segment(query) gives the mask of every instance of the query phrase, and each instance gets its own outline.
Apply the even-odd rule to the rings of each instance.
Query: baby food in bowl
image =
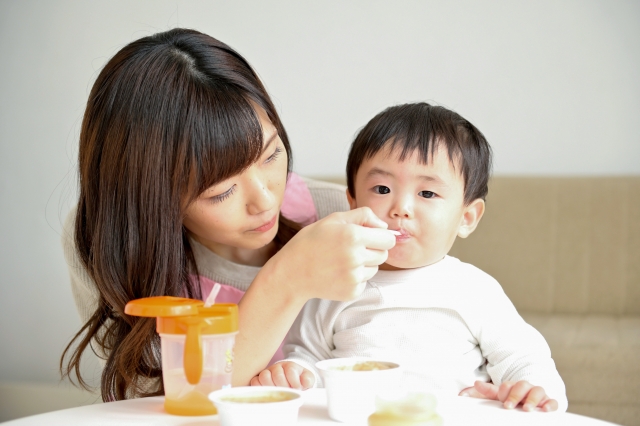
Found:
[[[344,371],[370,371],[385,370],[398,367],[397,364],[375,361],[363,361],[350,365],[336,366],[334,369]]]
[[[234,396],[232,395],[219,398],[224,402],[247,403],[267,403],[289,401],[299,398],[298,394],[286,391],[287,392],[279,391],[273,391],[269,392],[261,392],[251,395],[238,395]]]
[[[318,362],[316,365],[321,375],[327,392],[329,416],[334,420],[345,422],[359,422],[366,421],[368,416],[375,411],[375,399],[378,394],[400,387],[402,375],[402,370],[399,364],[383,360],[363,358],[337,358]]]
[[[209,398],[217,408],[221,426],[236,426],[266,424],[276,424],[284,426],[295,425],[297,421],[299,409],[303,402],[302,392],[298,390],[279,387],[253,387],[247,386],[222,389],[209,394]]]

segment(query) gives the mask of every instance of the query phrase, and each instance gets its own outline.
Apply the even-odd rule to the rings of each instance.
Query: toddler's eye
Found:
[[[436,194],[430,191],[421,191],[418,195],[424,198],[431,198],[435,197]]]
[[[373,188],[374,193],[379,194],[386,194],[390,193],[390,189],[387,187],[382,185],[378,185]]]

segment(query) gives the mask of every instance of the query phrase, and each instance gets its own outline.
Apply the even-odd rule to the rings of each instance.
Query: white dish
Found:
[[[375,411],[375,399],[377,395],[401,387],[402,370],[399,364],[383,360],[364,358],[336,358],[316,363],[324,382],[327,392],[329,416],[334,420],[344,422],[355,422],[364,420]],[[372,362],[388,365],[389,369],[362,371],[354,371],[353,367],[360,364]]]
[[[217,408],[221,426],[271,425],[294,426],[297,422],[299,409],[303,402],[303,396],[301,391],[282,387],[273,387],[248,386],[223,389],[210,393],[209,398]]]

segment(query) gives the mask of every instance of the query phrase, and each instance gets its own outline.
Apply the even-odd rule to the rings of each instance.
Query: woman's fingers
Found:
[[[365,227],[372,228],[379,228],[386,229],[388,226],[384,221],[377,217],[369,207],[363,207],[340,213],[339,214],[344,222],[345,223],[349,223]]]
[[[359,291],[364,290],[364,286],[366,285],[366,281],[367,281],[373,277],[378,271],[378,266],[366,266],[361,269],[362,273],[361,285],[358,285],[355,290],[355,291]]]
[[[353,234],[354,241],[358,244],[360,244],[369,249],[384,251],[388,250],[395,246],[396,240],[395,235],[387,229],[387,224],[376,216],[369,207],[364,207],[342,213],[342,219],[346,224],[350,224],[350,229]]]
[[[345,301],[358,296],[364,289],[364,283],[377,273],[377,266],[385,262],[388,255],[387,250],[395,245],[395,235],[386,229],[386,223],[377,218],[369,208],[362,208],[346,212],[334,213],[321,220],[304,228],[293,238],[269,261],[270,265],[284,265],[275,269],[277,274],[281,274],[277,281],[289,287],[288,292],[301,299],[320,298]]]
[[[387,257],[389,257],[389,252],[385,250],[373,250],[366,248],[362,250],[362,258],[360,261],[363,266],[377,266],[382,264],[387,261]]]

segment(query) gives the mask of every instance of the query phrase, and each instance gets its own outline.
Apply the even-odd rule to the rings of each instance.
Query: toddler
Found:
[[[251,385],[273,385],[303,388],[322,385],[314,363],[323,359],[360,356],[396,362],[403,366],[407,375],[427,389],[498,399],[509,409],[521,404],[527,412],[539,406],[544,411],[567,410],[564,384],[557,371],[546,340],[523,320],[496,280],[476,267],[447,255],[457,237],[466,238],[474,231],[484,212],[491,166],[491,149],[480,131],[455,112],[425,102],[391,107],[377,115],[360,131],[351,147],[347,164],[347,195],[351,208],[368,207],[398,233],[396,245],[357,299],[346,302],[313,299],[308,302],[292,327],[284,347],[285,360],[266,369],[252,380]]]

